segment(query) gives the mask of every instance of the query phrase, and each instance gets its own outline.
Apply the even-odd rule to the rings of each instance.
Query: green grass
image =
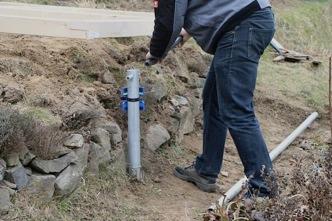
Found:
[[[273,63],[272,60],[275,56],[271,49],[267,50],[261,60],[258,79],[258,88],[272,96],[282,97],[285,100],[299,101],[310,107],[319,111],[323,111],[328,103],[328,56],[332,54],[332,12],[332,1],[300,1],[292,7],[288,7],[285,9],[276,9],[277,27],[276,37],[286,48],[311,55],[323,62],[321,66],[317,67],[313,67],[307,63]]]
[[[327,102],[328,79],[327,72],[327,58],[332,49],[332,24],[332,1],[300,1],[294,0],[294,5],[276,9],[276,13],[278,29],[276,37],[287,48],[317,56],[323,63],[320,67],[314,68],[309,64],[279,63],[273,63],[272,60],[275,55],[270,48],[263,56],[260,67],[258,81],[258,87],[262,93],[268,93],[272,96],[292,102],[300,102],[322,112]],[[89,177],[85,179],[81,187],[72,195],[68,198],[63,200],[59,199],[54,200],[43,208],[38,207],[28,198],[24,200],[22,195],[18,194],[18,204],[8,217],[19,217],[23,220],[76,220],[84,217],[88,220],[98,219],[103,220],[129,220],[146,215],[146,208],[126,196],[133,195],[129,192],[137,187],[129,182],[125,170],[121,165],[114,164],[109,168],[102,168],[99,176]],[[172,144],[166,148],[160,148],[157,152],[157,159],[167,160],[172,164],[177,164],[181,161],[192,159],[190,153],[181,146]],[[45,109],[36,107],[31,109],[29,113],[37,118],[47,122],[52,122],[53,116]],[[176,79],[166,75],[166,81],[169,89],[173,91],[178,90],[178,85]],[[124,77],[125,73],[119,70],[114,72],[115,78],[119,85],[125,85]],[[143,76],[150,79],[156,73],[145,70],[142,64],[137,63],[137,67],[144,71]],[[82,75],[82,81],[91,82],[95,80],[87,75]],[[155,188],[151,191],[157,195],[159,189]]]
[[[300,1],[292,7],[278,8],[275,9],[276,14],[277,28],[278,26],[276,37],[288,48],[308,53],[313,53],[316,55],[327,55],[328,53],[332,53],[332,0],[326,0],[324,1]]]
[[[83,81],[81,82],[92,83],[97,80],[97,78],[91,75],[84,73],[79,73],[78,80]]]
[[[61,124],[61,120],[59,116],[55,116],[47,109],[39,107],[29,107],[23,111],[29,116],[33,117],[33,118],[38,120],[46,124],[51,125],[56,125]]]
[[[171,144],[160,147],[156,152],[158,154],[156,155],[162,162],[162,160],[166,160],[171,165],[180,165],[192,161],[192,160],[194,156],[190,151],[180,144],[177,144],[172,142]]]
[[[60,213],[65,214],[71,211],[72,207],[72,205],[70,201],[71,200],[66,199],[61,200],[57,205],[57,208]]]

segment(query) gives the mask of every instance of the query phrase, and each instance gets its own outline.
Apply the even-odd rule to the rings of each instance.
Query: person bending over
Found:
[[[155,25],[150,44],[150,50],[146,58],[155,58],[161,61],[165,57],[178,36],[182,34],[184,43],[192,36],[204,51],[214,56],[208,73],[203,91],[203,110],[204,114],[203,145],[202,154],[198,156],[193,164],[184,168],[176,167],[174,173],[180,179],[194,183],[202,190],[208,192],[214,192],[217,188],[216,181],[222,165],[227,130],[229,131],[234,141],[244,167],[244,171],[249,180],[249,193],[256,193],[260,196],[271,196],[271,191],[264,180],[263,173],[272,173],[272,163],[258,122],[254,110],[253,99],[256,82],[257,70],[260,58],[272,39],[275,32],[274,18],[270,2],[265,0],[154,0],[155,12]]]

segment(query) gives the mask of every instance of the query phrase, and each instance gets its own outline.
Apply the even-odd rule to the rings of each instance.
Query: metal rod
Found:
[[[273,162],[284,150],[286,150],[289,145],[309,126],[316,120],[319,115],[317,112],[314,112],[297,128],[279,145],[274,149],[270,152],[270,157]],[[247,177],[243,177],[226,192],[222,197],[218,199],[217,204],[218,205],[214,204],[208,209],[213,210],[214,210],[218,207],[225,206],[239,194],[243,188],[245,183],[247,181]]]
[[[127,71],[127,77],[126,77],[128,85],[127,84],[128,90],[128,171],[130,175],[138,179],[138,180],[142,180],[141,161],[140,138],[140,120],[139,97],[139,80],[140,74],[139,70],[133,69]]]

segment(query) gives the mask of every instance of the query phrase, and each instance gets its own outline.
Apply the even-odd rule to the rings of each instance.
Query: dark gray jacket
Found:
[[[269,0],[155,0],[155,12],[156,16],[155,23],[155,27],[150,46],[150,52],[153,56],[162,58],[166,56],[169,50],[179,35],[182,27],[192,36],[205,52],[212,54],[215,52],[217,42],[224,33],[231,30],[239,23],[255,11],[271,6]]]

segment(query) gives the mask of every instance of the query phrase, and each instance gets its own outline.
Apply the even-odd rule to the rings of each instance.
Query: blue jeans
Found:
[[[244,167],[244,171],[249,180],[249,187],[253,190],[257,190],[264,195],[269,195],[269,189],[261,176],[263,170],[268,171],[272,170],[272,163],[270,159],[266,144],[262,135],[260,127],[254,112],[253,98],[256,82],[258,64],[261,56],[273,37],[275,31],[274,18],[271,8],[267,8],[257,11],[238,25],[235,29],[227,33],[219,40],[218,47],[211,65],[206,81],[203,93],[204,129],[203,138],[203,153],[197,157],[195,165],[196,171],[201,175],[215,181],[221,169],[222,164],[227,130],[229,130],[237,149]]]

